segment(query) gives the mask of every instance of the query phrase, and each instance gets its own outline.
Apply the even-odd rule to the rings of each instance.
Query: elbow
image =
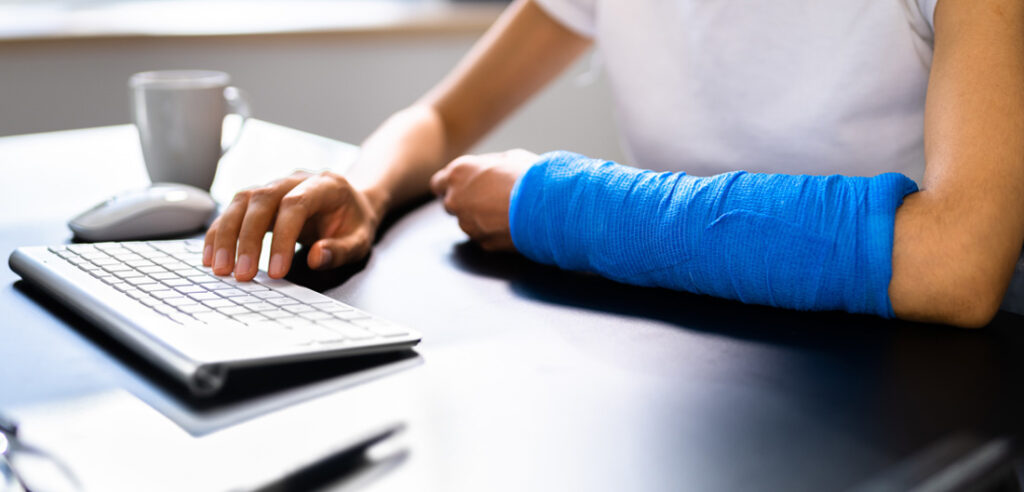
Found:
[[[974,329],[983,327],[989,324],[997,313],[1001,305],[1002,297],[1002,290],[991,287],[978,290],[970,290],[957,287],[950,293],[947,306],[956,306],[956,309],[949,309],[941,306],[933,310],[936,317],[935,321],[956,327]]]
[[[963,328],[980,328],[989,324],[998,312],[1005,294],[1007,282],[1001,282],[1002,278],[980,278],[976,275],[965,278],[954,275],[935,275],[928,279],[918,277],[917,281],[907,287],[901,288],[901,284],[905,284],[894,275],[890,290],[890,297],[895,314],[899,318],[914,321],[943,324]]]

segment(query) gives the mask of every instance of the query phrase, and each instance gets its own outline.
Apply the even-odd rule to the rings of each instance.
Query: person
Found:
[[[288,272],[297,240],[309,246],[308,266],[326,270],[367,256],[384,214],[432,190],[472,240],[488,251],[519,251],[533,259],[565,268],[594,271],[620,281],[673,288],[798,309],[837,309],[968,327],[987,325],[998,309],[1024,242],[1024,2],[1013,0],[903,0],[812,2],[797,0],[744,2],[565,0],[516,0],[445,79],[413,105],[391,116],[362,144],[358,178],[298,172],[262,187],[239,192],[207,231],[203,262],[217,274],[250,281],[256,273],[264,231],[273,230],[268,275],[279,279]],[[596,43],[606,66],[620,123],[635,169],[564,152],[539,156],[524,150],[463,156],[483,136]]]

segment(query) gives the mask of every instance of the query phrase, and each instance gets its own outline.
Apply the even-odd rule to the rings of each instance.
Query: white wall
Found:
[[[251,36],[122,38],[0,42],[0,135],[7,135],[129,122],[129,112],[126,82],[132,72],[172,68],[204,68],[224,70],[232,74],[236,84],[250,93],[255,117],[351,142],[359,142],[386,116],[416,99],[448,70],[470,46],[479,33],[447,33],[426,32],[394,34],[365,33],[295,34]],[[523,147],[537,152],[562,148],[611,159],[622,159],[612,119],[612,111],[604,81],[581,87],[570,72],[482,144],[483,150]],[[587,67],[586,59],[571,71],[576,74]]]

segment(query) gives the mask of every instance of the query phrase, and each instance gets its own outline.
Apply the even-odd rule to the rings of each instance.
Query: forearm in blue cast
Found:
[[[508,212],[513,242],[519,251],[535,261],[573,270],[594,272],[623,283],[671,288],[759,304],[803,310],[840,310],[894,317],[888,295],[895,214],[905,195],[917,191],[916,183],[901,174],[889,173],[870,178],[863,177],[730,173],[703,178],[677,173],[654,173],[565,152],[554,152],[545,155],[516,182]]]

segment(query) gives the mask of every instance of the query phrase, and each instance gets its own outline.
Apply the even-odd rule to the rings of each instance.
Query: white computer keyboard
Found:
[[[409,348],[421,339],[417,333],[290,282],[269,278],[261,271],[252,282],[238,282],[231,277],[219,277],[201,263],[202,241],[161,241],[82,244],[19,248],[10,256],[11,269],[50,293],[159,365],[184,378],[196,393],[209,393],[220,389],[228,369],[297,360],[369,353]]]

